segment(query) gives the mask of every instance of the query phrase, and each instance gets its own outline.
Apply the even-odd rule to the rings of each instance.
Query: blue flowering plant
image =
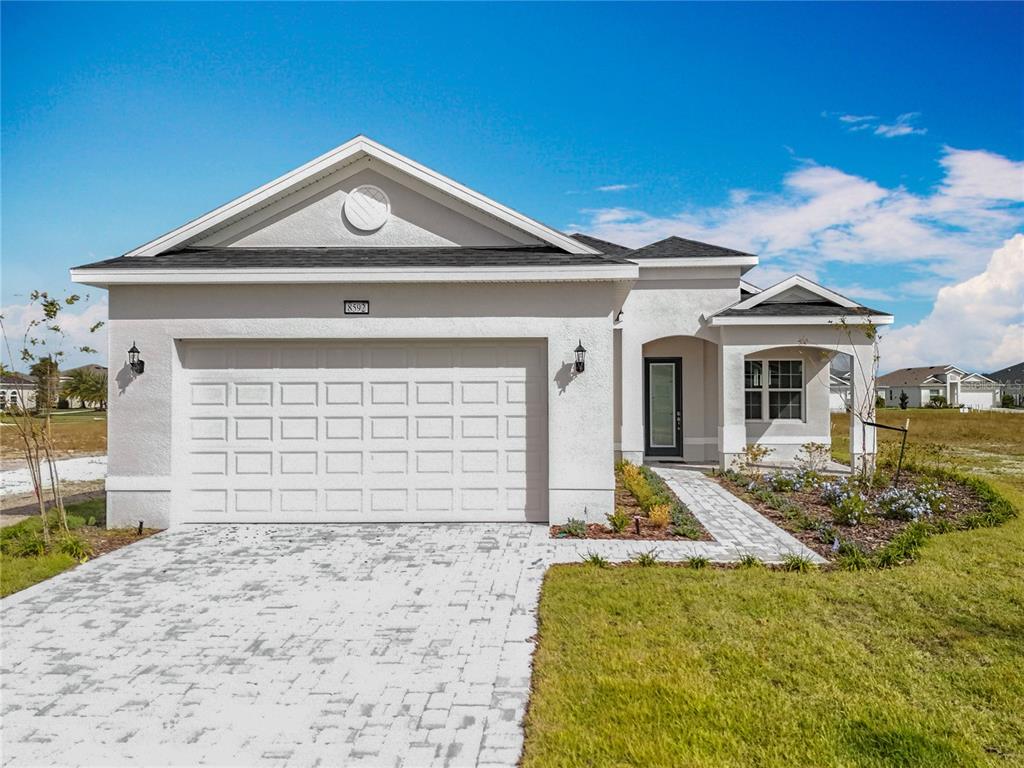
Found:
[[[854,526],[861,523],[868,510],[867,501],[857,484],[845,479],[837,479],[829,482],[825,482],[820,485],[821,498],[830,507],[835,525]]]
[[[902,487],[885,489],[875,498],[881,515],[888,519],[914,522],[929,519],[934,515],[946,510],[946,496],[934,483],[927,483],[911,488]]]

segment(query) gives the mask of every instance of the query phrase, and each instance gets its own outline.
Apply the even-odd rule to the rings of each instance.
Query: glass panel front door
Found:
[[[677,448],[677,437],[676,418],[677,406],[676,397],[677,393],[676,364],[672,362],[651,362],[648,370],[649,392],[649,411],[648,416],[650,448]]]

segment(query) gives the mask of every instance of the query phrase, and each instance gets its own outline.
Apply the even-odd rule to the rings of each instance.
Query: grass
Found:
[[[1024,515],[1001,526],[929,537],[914,564],[886,570],[790,572],[760,568],[713,569],[556,566],[547,573],[540,603],[540,641],[536,654],[523,767],[568,766],[837,766],[865,768],[1024,765],[1024,731],[1019,727],[1024,686]],[[946,428],[946,418],[974,415],[911,412],[918,437],[937,441],[952,433],[962,447],[996,456],[1019,455],[1020,435],[1001,421],[971,421]],[[981,469],[976,470],[1019,510],[1024,510],[1024,476]],[[1021,415],[1001,414],[1012,425],[1024,426]]]
[[[962,414],[956,409],[878,409],[878,423],[901,427],[909,417],[910,425],[907,441],[908,447],[941,452],[950,464],[969,472],[1007,478],[1024,475],[1024,414],[977,411]],[[849,460],[849,414],[832,414],[833,458],[846,464]],[[878,430],[879,443],[897,445],[902,434],[891,430]]]
[[[105,453],[107,449],[107,413],[89,410],[77,411],[57,411],[52,414],[51,427],[55,448],[59,455],[64,456],[99,453]],[[0,419],[0,458],[21,458],[20,439],[10,416],[4,414]]]
[[[69,555],[58,552],[53,550],[45,554],[27,557],[17,556],[0,550],[0,597],[5,597],[56,575],[77,565],[79,561]],[[110,530],[105,529],[105,499],[96,498],[66,506],[73,535],[84,542],[98,555],[137,541],[139,537],[134,529]],[[5,541],[40,531],[43,525],[37,515],[2,529],[2,536]],[[146,530],[142,536],[149,536],[154,531]]]

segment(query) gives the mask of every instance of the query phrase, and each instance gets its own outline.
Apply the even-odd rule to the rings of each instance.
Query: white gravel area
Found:
[[[105,479],[107,472],[107,455],[80,457],[58,460],[57,465],[59,476],[62,482],[73,482]],[[30,473],[27,467],[16,468],[0,471],[0,496],[4,497],[33,491]],[[48,470],[44,464],[43,469],[44,485],[49,487]]]

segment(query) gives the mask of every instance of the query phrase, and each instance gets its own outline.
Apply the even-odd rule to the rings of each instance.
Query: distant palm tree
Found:
[[[68,380],[63,384],[62,395],[66,399],[79,401],[81,407],[86,407],[90,404],[101,409],[105,409],[107,397],[107,378],[105,374],[98,374],[85,369],[76,369],[68,373]]]

